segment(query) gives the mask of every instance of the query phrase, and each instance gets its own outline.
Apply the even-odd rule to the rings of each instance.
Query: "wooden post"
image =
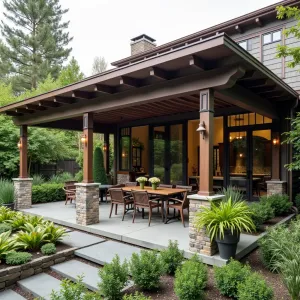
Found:
[[[84,151],[83,160],[83,182],[86,183],[93,183],[93,114],[91,113],[85,113],[83,116],[83,133],[85,140],[83,147],[83,153]]]
[[[279,139],[279,133],[277,132],[272,132],[272,155],[271,180],[276,180],[276,181],[280,180],[280,147],[281,147]]]
[[[28,134],[27,125],[22,125],[20,128],[20,139],[19,143],[20,157],[20,163],[19,178],[28,178],[28,171],[27,152],[27,138]]]
[[[200,172],[199,189],[198,194],[202,196],[209,196],[214,194],[213,189],[213,150],[214,118],[214,93],[212,89],[208,89],[200,91],[200,124],[203,124],[205,128],[205,132],[200,132],[200,149],[199,168]]]
[[[110,153],[109,150],[110,150],[109,147],[109,133],[105,133],[104,136],[104,162],[105,166],[106,174],[109,174],[109,157],[110,159],[109,154]]]

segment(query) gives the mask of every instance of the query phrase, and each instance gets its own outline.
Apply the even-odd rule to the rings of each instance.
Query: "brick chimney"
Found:
[[[156,48],[155,39],[152,38],[145,34],[143,34],[131,39],[131,55],[133,55],[149,50]]]

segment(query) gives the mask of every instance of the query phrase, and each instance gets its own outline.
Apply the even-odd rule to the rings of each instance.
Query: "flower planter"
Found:
[[[152,188],[153,190],[157,190],[157,188],[158,184],[156,184],[152,183]]]
[[[143,190],[145,186],[145,182],[140,182],[140,189],[142,189]]]
[[[8,208],[12,210],[14,210],[15,204],[16,203],[11,203],[7,204],[2,204],[0,205]]]
[[[225,230],[224,234],[224,238],[220,238],[220,236],[216,236],[216,241],[218,245],[219,252],[222,259],[226,259],[235,258],[236,251],[238,243],[240,239],[240,233],[235,231],[233,235],[230,230]]]

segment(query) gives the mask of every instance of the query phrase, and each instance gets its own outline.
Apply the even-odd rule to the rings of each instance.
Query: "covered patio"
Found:
[[[20,177],[14,180],[17,198],[16,207],[30,213],[43,214],[59,223],[67,221],[86,230],[97,230],[99,234],[105,232],[115,238],[129,242],[138,240],[141,246],[151,247],[152,239],[156,241],[156,247],[164,247],[170,238],[179,240],[184,250],[208,256],[214,255],[217,250],[215,243],[211,242],[204,232],[196,232],[193,223],[194,214],[204,206],[210,206],[210,202],[219,200],[223,197],[215,194],[214,181],[221,180],[221,186],[227,187],[233,180],[243,182],[243,188],[249,200],[253,198],[254,183],[261,177],[269,180],[264,180],[268,194],[290,192],[292,188],[292,179],[283,166],[291,160],[291,148],[280,143],[280,134],[289,129],[289,122],[285,119],[290,116],[292,108],[298,105],[298,94],[260,62],[223,33],[204,39],[198,39],[160,53],[134,61],[130,58],[122,61],[122,65],[74,84],[0,108],[0,112],[12,116],[16,125],[20,126]],[[171,183],[171,164],[172,126],[181,125],[181,159],[178,165],[182,184],[188,183],[188,169],[191,158],[190,149],[195,145],[192,153],[197,153],[198,191],[189,197],[189,228],[183,228],[179,222],[166,225],[161,222],[145,229],[145,223],[131,224],[131,218],[122,222],[120,217],[108,219],[107,205],[103,204],[99,205],[99,183],[93,183],[93,133],[101,133],[105,134],[106,148],[110,133],[114,135],[115,143],[115,166],[116,182],[121,183],[129,181],[129,176],[132,171],[132,127],[149,126],[148,142],[150,151],[148,157],[150,176],[157,176],[158,166],[163,169],[163,183]],[[31,206],[31,181],[27,173],[27,126],[34,126],[82,131],[83,151],[83,183],[76,183],[76,208],[62,207],[57,203]],[[258,134],[260,139],[268,140],[268,171],[260,170],[253,174],[256,151],[253,137],[257,131],[267,131],[267,138]],[[214,141],[216,137],[215,126],[217,116],[221,124],[222,147],[214,149]],[[160,162],[154,161],[155,142],[158,138],[165,140]],[[235,149],[234,169],[231,164],[233,160],[230,145]],[[236,145],[243,143],[242,151],[236,151]],[[108,150],[104,161],[108,164]],[[240,142],[232,145],[231,139]],[[193,125],[189,121],[196,123],[195,131]],[[124,146],[127,139],[128,149]]]

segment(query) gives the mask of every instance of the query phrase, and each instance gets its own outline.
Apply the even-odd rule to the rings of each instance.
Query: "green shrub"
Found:
[[[83,171],[81,170],[79,171],[75,174],[75,180],[79,182],[82,182],[83,180]]]
[[[199,260],[197,255],[194,255],[191,259],[184,262],[182,266],[178,268],[175,274],[175,279],[174,286],[175,294],[178,296],[179,300],[193,300],[204,299],[204,295],[203,291],[206,287],[208,275],[207,266],[205,265]]]
[[[59,183],[45,183],[38,186],[33,186],[32,189],[32,202],[35,203],[44,203],[48,202],[61,201],[65,200],[65,193],[63,189],[64,185],[65,184]]]
[[[49,222],[44,225],[46,229],[46,231],[44,231],[48,234],[47,241],[50,243],[54,243],[55,245],[58,241],[62,240],[63,237],[67,235],[66,229],[62,227],[58,226],[55,226],[53,222]]]
[[[5,223],[1,223],[0,226],[0,234],[4,232],[11,231],[12,231],[12,226],[9,226],[11,225]]]
[[[67,181],[72,181],[74,180],[74,176],[71,173],[67,172],[63,172],[63,173],[55,175],[52,175],[49,180],[49,183],[54,184],[62,184],[66,182]]]
[[[1,260],[9,253],[16,249],[17,246],[15,240],[11,237],[10,236],[11,232],[8,231],[1,234],[0,235],[0,262],[1,264]]]
[[[275,216],[280,216],[285,214],[289,212],[291,207],[292,207],[292,203],[290,200],[289,196],[287,195],[273,194],[275,195],[266,196],[262,196],[259,200],[263,203],[269,203],[274,210]]]
[[[124,295],[122,299],[125,300],[151,300],[151,297],[147,297],[141,293],[137,292],[134,293],[136,294]]]
[[[150,290],[159,287],[160,279],[161,276],[164,272],[164,266],[160,255],[153,251],[141,250],[139,254],[134,253],[131,258],[130,265],[130,270],[134,283],[139,287],[145,290]]]
[[[239,300],[272,300],[274,296],[272,288],[267,285],[264,279],[260,275],[256,273],[251,274],[245,278],[245,281],[238,284],[238,288],[237,295]]]
[[[56,248],[54,244],[52,243],[48,243],[44,245],[41,248],[41,252],[45,255],[51,255],[56,253]]]
[[[38,185],[40,185],[44,183],[45,182],[45,178],[41,175],[37,174],[35,174],[31,177],[33,178],[32,183],[33,186]]]
[[[3,204],[10,204],[14,203],[15,197],[14,186],[12,182],[4,179],[0,179],[0,205]]]
[[[230,297],[236,298],[237,294],[238,284],[244,282],[245,278],[247,278],[250,274],[250,267],[246,265],[242,265],[239,261],[231,260],[228,265],[221,267],[214,267],[214,276],[217,287],[221,294],[225,296]]]
[[[161,256],[161,257],[165,267],[167,274],[174,274],[176,270],[182,263],[184,259],[183,252],[184,251],[179,250],[178,245],[178,241],[171,242],[173,241],[169,240],[168,248],[160,252]]]
[[[18,252],[12,251],[6,255],[6,264],[11,265],[19,265],[24,264],[30,261],[32,257],[33,256],[29,253],[25,252]]]
[[[107,177],[106,172],[104,166],[104,161],[103,152],[101,148],[100,147],[96,147],[94,152],[93,163],[93,174],[94,182],[103,184],[107,184]]]
[[[98,286],[100,292],[106,299],[111,300],[117,300],[122,298],[121,291],[126,285],[128,281],[128,265],[126,261],[122,264],[120,263],[120,259],[117,254],[113,259],[111,263],[107,264],[101,269],[99,271],[99,276],[101,280]]]
[[[297,194],[295,198],[295,205],[300,213],[300,194]]]
[[[274,210],[268,202],[257,202],[259,203],[254,203],[250,205],[250,208],[253,214],[252,213],[252,217],[253,223],[254,223],[257,230],[259,230],[262,224],[266,221],[270,219],[274,218],[275,214],[274,215]]]
[[[12,211],[12,210],[6,207],[2,206],[0,206],[0,223],[5,222],[9,220],[11,220],[15,218],[18,213],[16,211]]]

